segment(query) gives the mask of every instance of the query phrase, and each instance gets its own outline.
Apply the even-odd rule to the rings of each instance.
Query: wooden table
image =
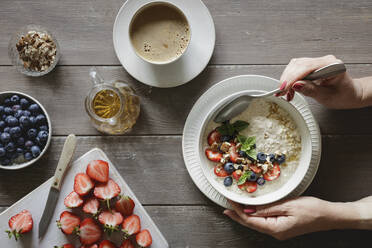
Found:
[[[371,233],[362,231],[334,231],[311,234],[282,242],[239,225],[222,215],[222,209],[211,202],[196,188],[186,170],[182,157],[181,138],[184,122],[193,104],[204,91],[222,79],[241,74],[260,74],[278,78],[289,59],[295,57],[334,54],[343,60],[354,77],[372,75],[372,2],[368,0],[351,1],[347,0],[204,0],[214,18],[217,36],[214,55],[208,67],[194,80],[186,85],[171,89],[150,88],[131,78],[121,66],[115,55],[112,43],[112,28],[115,16],[124,0],[48,0],[0,0],[0,90],[18,90],[36,97],[46,108],[52,119],[53,131],[52,145],[46,155],[34,166],[18,171],[0,171],[0,210],[3,210],[37,187],[53,174],[66,134],[75,133],[78,137],[77,157],[94,147],[101,147],[118,166],[119,171],[132,188],[162,231],[172,247],[314,247],[370,247],[372,239]],[[372,193],[372,109],[338,111],[326,109],[308,98],[312,110],[321,127],[323,138],[323,152],[319,172],[306,194],[334,201],[345,201],[356,200]],[[91,126],[83,106],[83,101],[91,85],[87,71],[93,65],[97,66],[106,79],[122,79],[131,83],[141,97],[142,111],[137,124],[130,134],[123,136],[102,136]],[[12,32],[19,27],[30,23],[41,24],[56,32],[63,54],[60,64],[53,73],[41,78],[31,78],[21,75],[10,64],[7,54],[8,41]]]

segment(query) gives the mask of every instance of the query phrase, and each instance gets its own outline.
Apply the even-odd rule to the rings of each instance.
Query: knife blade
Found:
[[[70,134],[66,139],[61,154],[53,179],[52,185],[51,185],[47,200],[41,219],[39,223],[39,239],[43,237],[49,225],[51,218],[52,217],[58,200],[63,178],[68,168],[73,156],[75,150],[76,144],[76,138],[74,134]]]

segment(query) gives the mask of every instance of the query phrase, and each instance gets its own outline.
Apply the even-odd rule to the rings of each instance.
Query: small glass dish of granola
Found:
[[[54,35],[44,27],[38,25],[30,24],[19,29],[11,38],[8,47],[8,54],[12,64],[16,66],[17,70],[26,75],[35,77],[42,76],[52,71],[59,61],[61,54],[59,45]]]

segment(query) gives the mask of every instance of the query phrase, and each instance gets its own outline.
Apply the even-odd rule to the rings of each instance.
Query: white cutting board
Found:
[[[153,242],[151,248],[165,248],[169,247],[168,243],[157,227],[138,200],[132,191],[103,151],[97,148],[94,148],[72,163],[72,164],[64,179],[57,205],[47,231],[42,240],[38,240],[38,224],[42,214],[47,198],[50,186],[52,182],[52,177],[40,186],[0,214],[0,248],[7,248],[19,247],[28,248],[53,248],[55,245],[60,246],[66,243],[73,243],[76,247],[80,247],[80,243],[78,237],[74,235],[65,236],[57,227],[56,222],[63,211],[68,210],[63,203],[64,199],[73,189],[74,178],[77,173],[81,172],[85,172],[87,164],[92,160],[100,159],[108,162],[110,167],[110,176],[121,188],[122,194],[129,195],[135,203],[134,214],[138,215],[141,219],[141,225],[142,229],[147,228],[151,233]],[[33,230],[29,233],[24,234],[22,238],[17,242],[12,238],[10,240],[4,230],[9,230],[8,223],[9,218],[24,209],[29,210],[33,217],[34,223]],[[110,237],[119,247],[122,239],[119,233]]]

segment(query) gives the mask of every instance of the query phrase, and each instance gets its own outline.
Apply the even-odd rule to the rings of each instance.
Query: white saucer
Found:
[[[229,96],[235,95],[247,90],[268,91],[275,89],[279,83],[274,79],[257,75],[243,75],[226,79],[207,90],[197,101],[194,105],[187,118],[183,132],[182,146],[185,165],[192,179],[201,192],[212,201],[221,206],[229,209],[230,207],[225,196],[215,189],[220,186],[212,185],[210,178],[207,178],[203,170],[203,161],[200,157],[205,155],[200,150],[200,141],[199,137],[205,118],[209,115],[211,110]],[[306,100],[300,95],[296,94],[293,100],[290,104],[296,108],[302,117],[309,132],[311,142],[311,156],[309,165],[307,171],[298,185],[291,190],[287,197],[293,197],[301,195],[308,187],[312,181],[317,171],[320,160],[321,152],[321,137],[319,128],[314,117],[311,112]],[[234,199],[232,193],[223,193],[230,196],[229,199]],[[274,193],[278,192],[290,185],[285,185]]]
[[[121,63],[131,76],[141,82],[151,86],[165,88],[178,86],[188,82],[194,78],[205,69],[212,55],[215,44],[215,29],[213,21],[208,9],[201,0],[162,0],[162,1],[171,3],[183,11],[189,22],[191,33],[191,39],[188,47],[185,53],[176,62],[166,65],[152,65],[144,61],[136,55],[131,45],[128,33],[130,21],[138,9],[147,3],[154,2],[154,0],[128,0],[123,5],[119,11],[116,18],[113,29],[113,41],[116,54]]]

